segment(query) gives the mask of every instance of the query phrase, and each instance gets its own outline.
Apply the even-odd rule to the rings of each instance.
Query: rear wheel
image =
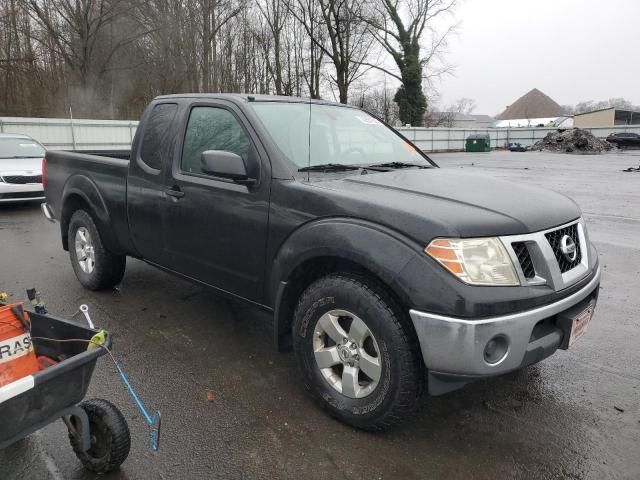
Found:
[[[91,447],[86,451],[82,450],[80,439],[70,434],[70,441],[75,453],[85,468],[95,473],[103,474],[118,468],[126,459],[130,450],[130,434],[128,426],[121,412],[110,402],[100,399],[94,399],[83,402],[80,406],[88,415],[91,440]]]
[[[419,347],[414,333],[398,305],[380,284],[368,278],[350,274],[334,274],[316,281],[301,296],[294,314],[294,347],[305,386],[315,400],[333,416],[346,423],[365,430],[381,430],[399,423],[413,413],[424,388],[424,375]]]
[[[72,216],[69,223],[68,236],[70,259],[77,278],[84,287],[91,290],[100,290],[110,288],[118,284],[123,278],[126,265],[126,256],[112,254],[105,249],[96,226],[90,215],[85,210],[77,210]]]

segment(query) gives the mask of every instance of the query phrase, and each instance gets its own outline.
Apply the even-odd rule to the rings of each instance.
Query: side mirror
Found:
[[[254,184],[256,180],[249,177],[246,166],[242,158],[238,155],[229,151],[215,150],[206,150],[201,155],[201,166],[203,173],[232,180],[237,183],[249,185]]]

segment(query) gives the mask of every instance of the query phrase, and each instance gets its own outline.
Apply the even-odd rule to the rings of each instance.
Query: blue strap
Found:
[[[128,389],[130,394],[134,400],[145,419],[152,428],[152,432],[151,436],[152,440],[152,447],[154,451],[157,451],[159,447],[160,435],[161,417],[159,411],[153,411],[152,415],[149,414],[141,401],[138,397],[123,371],[116,362],[116,367],[123,381]]]

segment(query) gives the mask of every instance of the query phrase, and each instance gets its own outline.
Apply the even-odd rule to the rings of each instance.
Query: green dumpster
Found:
[[[491,149],[490,134],[474,134],[467,137],[465,145],[465,152],[489,152]]]

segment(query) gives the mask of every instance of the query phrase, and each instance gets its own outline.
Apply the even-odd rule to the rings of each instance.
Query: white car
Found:
[[[16,134],[0,134],[0,203],[36,200],[45,199],[42,181],[42,163],[46,150],[42,145],[29,136]]]

